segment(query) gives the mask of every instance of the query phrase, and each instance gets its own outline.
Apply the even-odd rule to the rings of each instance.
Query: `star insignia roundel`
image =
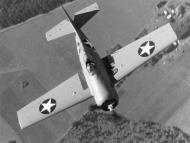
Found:
[[[56,100],[52,98],[49,98],[45,100],[40,104],[39,109],[39,111],[43,114],[48,114],[54,111],[56,107]]]
[[[154,52],[155,48],[155,43],[152,41],[147,41],[142,44],[141,45],[138,50],[138,54],[142,57],[146,57],[149,56]]]

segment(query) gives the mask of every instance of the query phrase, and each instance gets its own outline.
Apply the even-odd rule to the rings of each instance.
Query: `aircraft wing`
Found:
[[[21,129],[22,129],[41,120],[46,118],[63,110],[83,101],[91,97],[90,92],[88,88],[85,89],[79,74],[76,74],[70,78],[54,88],[40,97],[30,103],[18,111],[17,114],[19,122]]]
[[[118,81],[119,80],[142,64],[168,46],[172,43],[177,40],[177,37],[170,24],[167,24],[163,26],[143,37],[118,50],[112,54],[107,56],[103,58],[103,61],[108,71],[114,80]]]

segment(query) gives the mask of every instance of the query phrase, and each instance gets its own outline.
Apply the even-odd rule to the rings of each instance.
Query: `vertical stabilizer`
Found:
[[[50,41],[64,36],[75,32],[77,27],[79,30],[83,25],[93,17],[99,10],[98,4],[96,3],[94,3],[89,6],[75,13],[74,21],[72,20],[66,10],[62,7],[67,17],[68,18],[64,20],[52,28],[50,30],[45,33],[47,41]]]
[[[99,10],[99,7],[97,3],[94,3],[90,5],[91,6],[86,7],[83,9],[79,11],[74,14],[74,22],[77,28],[79,28],[79,29],[89,21]]]

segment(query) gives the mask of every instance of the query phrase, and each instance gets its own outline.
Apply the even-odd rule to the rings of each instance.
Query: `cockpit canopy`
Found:
[[[88,59],[86,63],[86,67],[88,71],[88,72],[94,74],[95,69],[96,67],[95,63],[89,60]]]

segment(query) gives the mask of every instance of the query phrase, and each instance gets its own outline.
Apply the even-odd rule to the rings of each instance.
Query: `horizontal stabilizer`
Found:
[[[48,31],[47,31],[45,35],[46,35],[47,42],[48,41],[50,41],[61,37],[69,34],[73,33],[74,31],[73,27],[69,20],[65,20],[67,19],[64,20],[58,24]]]
[[[74,18],[74,23],[77,28],[80,28],[94,16],[99,10],[98,4],[96,3],[94,3],[89,6],[79,11],[74,14],[75,15]]]

